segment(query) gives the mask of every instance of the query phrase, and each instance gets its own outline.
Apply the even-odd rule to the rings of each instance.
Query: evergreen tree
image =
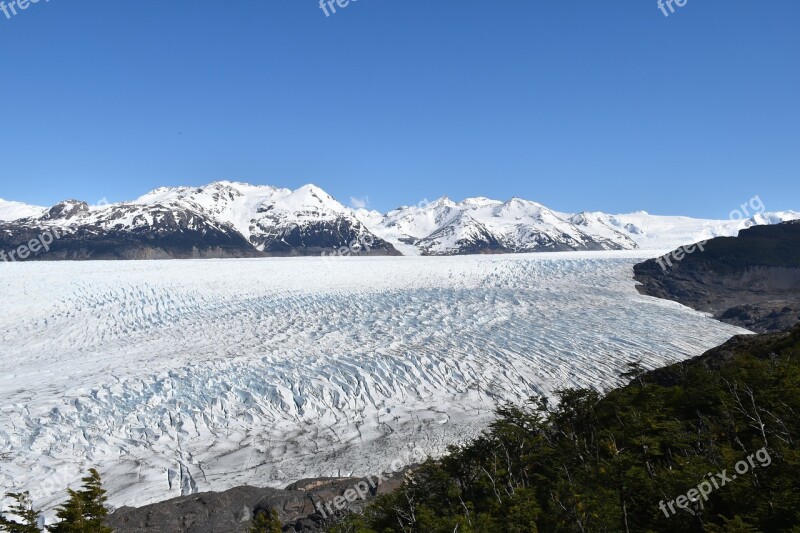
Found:
[[[51,533],[113,533],[111,529],[103,524],[109,510],[105,506],[107,500],[106,492],[102,487],[100,476],[96,469],[89,469],[89,476],[82,478],[83,488],[80,492],[68,488],[69,500],[60,506],[57,512],[57,516],[61,521],[57,524],[47,527]]]
[[[276,509],[272,509],[269,514],[263,511],[258,513],[252,522],[249,533],[282,533],[282,524],[280,520],[279,515]]]
[[[0,531],[11,533],[40,533],[41,531],[38,526],[41,513],[33,509],[29,495],[26,491],[25,493],[7,493],[6,497],[10,498],[15,501],[11,506],[7,514],[20,518],[23,522],[18,522],[0,514]]]
[[[634,361],[626,364],[626,371],[620,374],[620,377],[626,380],[631,381],[636,380],[640,385],[644,385],[642,378],[646,374],[646,370],[643,364],[639,361]]]

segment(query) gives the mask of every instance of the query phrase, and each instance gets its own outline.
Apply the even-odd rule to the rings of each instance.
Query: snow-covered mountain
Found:
[[[37,254],[40,259],[116,259],[207,257],[250,257],[266,255],[317,255],[368,241],[371,255],[460,255],[467,254],[646,249],[665,250],[719,236],[732,236],[745,227],[800,219],[799,212],[760,213],[742,220],[706,220],[675,216],[656,216],[643,212],[615,215],[598,212],[560,213],[532,201],[515,198],[505,202],[479,197],[457,202],[445,197],[430,203],[396,209],[388,213],[347,208],[314,184],[294,190],[222,181],[199,187],[159,188],[131,202],[94,207],[71,199],[49,209],[0,200],[0,249],[12,250],[45,231],[56,230],[61,236],[46,254]]]
[[[0,222],[5,221],[11,221],[27,217],[33,217],[41,215],[47,209],[18,202],[7,201],[0,198]]]
[[[800,218],[800,212],[790,211],[760,214],[739,220],[709,220],[675,216],[659,216],[641,212],[613,215],[600,212],[562,213],[551,210],[540,204],[516,198],[505,203],[485,198],[473,198],[456,203],[446,197],[434,202],[396,209],[385,215],[360,209],[356,214],[375,234],[393,243],[406,254],[417,253],[425,255],[451,255],[477,253],[527,252],[571,250],[621,250],[640,249],[667,250],[720,236],[736,236],[740,230],[754,225],[773,224]]]
[[[11,250],[45,232],[55,232],[60,237],[51,244],[47,254],[38,253],[41,259],[143,259],[209,257],[254,257],[264,255],[316,255],[355,243],[369,243],[371,255],[400,255],[390,244],[376,237],[346,208],[316,186],[308,185],[294,191],[232,182],[216,182],[203,187],[160,188],[132,202],[91,207],[83,202],[69,200],[43,212],[17,207],[15,212],[37,214],[0,223],[0,249]]]
[[[14,252],[34,241],[45,242],[46,246],[33,252],[29,257],[49,260],[116,259],[150,259],[212,257],[252,257],[258,255],[252,246],[232,227],[218,221],[199,210],[176,202],[159,203],[151,205],[121,204],[91,208],[84,202],[69,200],[60,203],[38,215],[0,223],[0,249],[7,251],[11,260],[26,260],[28,253]]]
[[[800,219],[800,212],[792,211],[758,213],[748,218],[721,220],[711,220],[677,216],[660,216],[642,211],[628,214],[612,215],[597,212],[591,213],[582,213],[569,217],[573,222],[585,228],[587,232],[594,234],[602,234],[609,229],[625,234],[630,239],[641,249],[671,250],[684,245],[711,239],[717,237],[736,236],[740,230],[757,225],[768,225]]]
[[[266,186],[254,186],[249,184],[223,181],[198,188],[183,187],[158,189],[134,201],[136,205],[156,205],[167,202],[188,206],[234,228],[260,252],[283,255],[298,254],[317,254],[357,242],[371,242],[370,253],[398,255],[391,245],[372,235],[363,223],[356,218],[352,210],[341,204],[316,185],[306,185],[294,191]]]
[[[540,204],[517,198],[504,202],[482,198],[473,198],[457,203],[446,197],[431,203],[397,209],[379,218],[364,212],[357,213],[375,234],[391,242],[398,241],[406,245],[411,245],[422,255],[449,255],[479,253],[509,253],[551,251],[635,249],[635,243],[620,232],[612,230],[603,235],[589,233],[571,221]]]

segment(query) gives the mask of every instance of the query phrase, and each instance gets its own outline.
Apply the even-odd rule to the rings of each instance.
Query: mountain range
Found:
[[[309,185],[293,190],[220,180],[202,187],[159,188],[133,201],[96,206],[70,199],[48,208],[0,200],[0,250],[14,250],[47,231],[59,236],[45,251],[30,255],[32,259],[138,259],[277,256],[338,254],[403,255],[447,255],[641,249],[665,250],[720,236],[733,236],[746,227],[800,219],[800,211],[763,212],[738,220],[709,220],[675,216],[657,216],[642,212],[614,215],[598,212],[560,213],[536,202],[515,198],[504,202],[481,197],[456,202],[446,197],[414,206],[400,207],[388,213],[346,207],[317,186]]]

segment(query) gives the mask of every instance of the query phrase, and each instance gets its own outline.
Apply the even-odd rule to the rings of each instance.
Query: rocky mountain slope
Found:
[[[391,493],[401,486],[404,479],[412,470],[408,468],[397,474],[388,473],[368,478],[323,478],[302,480],[283,489],[239,487],[222,492],[211,492],[182,497],[138,508],[124,507],[118,509],[109,516],[107,523],[117,533],[133,533],[177,531],[185,533],[211,533],[249,531],[248,524],[260,513],[270,514],[273,509],[277,511],[285,531],[300,533],[317,533],[326,531],[350,512],[357,512],[380,495]],[[336,508],[337,502],[341,509]]]
[[[792,211],[769,213],[761,212],[731,220],[706,220],[687,217],[651,215],[645,212],[615,215],[599,212],[559,213],[534,202],[518,199],[503,202],[482,198],[469,199],[456,203],[446,197],[435,202],[397,209],[385,215],[360,209],[356,215],[376,234],[393,243],[406,254],[449,255],[476,253],[505,253],[550,251],[644,249],[665,250],[720,236],[734,236],[742,229],[756,225],[773,224],[800,218],[800,213]]]
[[[445,197],[434,202],[396,209],[386,214],[344,206],[320,188],[310,184],[295,190],[224,181],[201,187],[159,188],[131,202],[92,207],[71,199],[50,209],[0,200],[0,248],[9,251],[22,246],[41,233],[55,231],[62,236],[46,253],[33,253],[28,259],[125,259],[315,255],[334,253],[381,255],[448,255],[607,250],[666,249],[714,237],[734,235],[741,229],[755,225],[772,224],[800,218],[798,212],[760,213],[737,220],[720,221],[650,215],[644,212],[615,216],[599,212],[559,213],[535,202],[514,198],[505,202],[478,197],[457,202]]]
[[[198,210],[172,203],[157,204],[144,208],[133,205],[119,205],[92,211],[85,202],[67,201],[58,204],[37,217],[24,218],[11,222],[0,223],[0,249],[8,251],[2,259],[15,261],[36,258],[51,260],[202,258],[209,257],[256,257],[258,252],[232,227],[218,222]],[[26,243],[39,242],[38,250]],[[25,249],[34,251],[26,253]]]
[[[712,313],[716,318],[735,325],[761,332],[782,330],[800,321],[800,220],[777,225],[752,227],[741,232],[738,237],[723,237],[710,240],[704,246],[704,250],[697,250],[677,260],[673,257],[668,260],[651,259],[634,267],[635,279],[641,283],[640,292],[648,295],[674,300],[699,310]]]
[[[347,209],[318,188],[310,185],[294,191],[226,182],[217,182],[201,188],[166,188],[158,189],[132,202],[95,207],[73,200],[60,203],[48,210],[16,206],[7,213],[29,213],[26,217],[0,223],[0,249],[12,251],[45,233],[53,236],[47,249],[31,255],[31,259],[55,260],[64,259],[147,259],[319,255],[346,247],[350,250],[363,251],[366,242],[372,255],[400,255],[390,244],[376,237]],[[26,259],[17,254],[16,260]]]
[[[507,202],[503,202],[482,198],[474,198],[457,203],[446,197],[432,203],[414,207],[401,208],[382,216],[361,212],[362,220],[377,234],[388,240],[410,245],[423,255],[449,255],[483,253],[509,253],[555,251],[636,249],[637,244],[623,232],[609,227],[603,232],[593,231],[574,223],[568,216],[560,215],[537,203],[515,198]]]

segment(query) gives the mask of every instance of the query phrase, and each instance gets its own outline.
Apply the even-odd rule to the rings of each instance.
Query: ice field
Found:
[[[650,368],[694,356],[745,330],[725,325],[680,305],[637,294],[631,266],[655,251],[451,257],[336,258],[0,264],[0,285],[4,298],[0,317],[0,489],[30,491],[38,507],[63,501],[64,489],[92,465],[101,471],[113,505],[141,505],[197,491],[220,490],[243,484],[282,487],[301,478],[384,472],[397,457],[417,446],[435,456],[449,445],[476,436],[490,421],[499,402],[517,402],[567,386],[607,388],[620,383],[616,376],[627,362],[640,359]]]

